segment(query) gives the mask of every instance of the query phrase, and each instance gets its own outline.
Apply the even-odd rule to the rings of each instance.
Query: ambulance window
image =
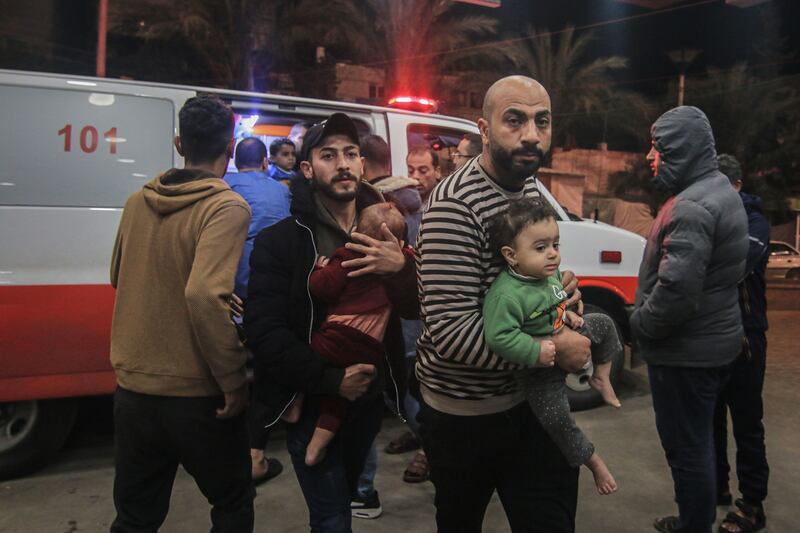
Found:
[[[258,138],[264,143],[268,150],[271,143],[276,140],[283,137],[290,137],[293,126],[301,124],[316,124],[325,120],[328,115],[294,115],[260,109],[244,109],[234,108],[235,116],[235,125],[234,134],[237,144],[245,138],[254,137]],[[371,128],[367,123],[357,118],[352,117],[359,134],[362,137],[371,133]],[[230,160],[227,172],[232,173],[237,172],[234,159]]]
[[[458,144],[467,130],[460,130],[422,124],[409,124],[407,128],[407,140],[409,149],[419,146],[427,146],[437,151],[439,158],[442,176],[446,176],[453,172],[454,168],[453,154],[455,153]]]
[[[122,207],[128,196],[159,173],[171,167],[173,163],[174,107],[168,100],[82,91],[8,86],[0,86],[0,205]]]

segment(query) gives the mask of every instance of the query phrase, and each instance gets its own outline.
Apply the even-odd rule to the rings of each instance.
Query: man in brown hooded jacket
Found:
[[[171,490],[178,463],[192,476],[212,506],[213,531],[240,532],[253,531],[253,490],[245,420],[242,413],[246,405],[245,352],[230,318],[229,301],[250,218],[249,205],[221,179],[233,150],[233,114],[229,107],[216,98],[203,96],[188,99],[179,114],[180,134],[175,141],[176,150],[185,157],[185,168],[168,170],[128,198],[121,220],[111,262],[111,283],[117,290],[111,338],[111,360],[119,384],[114,401],[115,431],[115,468],[114,499],[117,513],[111,532],[156,531],[167,515]]]

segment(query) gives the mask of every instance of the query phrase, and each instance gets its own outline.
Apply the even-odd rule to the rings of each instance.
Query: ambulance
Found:
[[[109,260],[125,198],[166,169],[183,164],[172,144],[182,103],[200,93],[213,93],[229,103],[236,114],[236,137],[258,136],[266,142],[287,135],[295,123],[316,123],[337,110],[353,118],[361,134],[375,133],[390,142],[393,174],[406,175],[405,157],[409,146],[426,143],[438,151],[446,165],[464,133],[479,131],[469,120],[400,109],[294,97],[129,81],[0,70],[0,479],[26,474],[43,465],[63,444],[73,425],[79,397],[112,394],[116,381],[109,362],[109,338],[114,292],[109,284]],[[563,268],[576,272],[587,307],[612,315],[624,337],[628,337],[627,316],[634,299],[638,269],[645,241],[637,235],[601,223],[571,218],[543,185],[540,190],[560,216]],[[587,408],[601,401],[587,384],[591,371],[568,378],[573,408]],[[616,381],[624,362],[615,360],[613,376]]]

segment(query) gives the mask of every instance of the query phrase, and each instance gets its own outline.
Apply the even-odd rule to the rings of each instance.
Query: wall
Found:
[[[377,105],[379,98],[371,97],[370,92],[370,84],[383,87],[385,74],[383,69],[379,68],[367,67],[342,63],[336,63],[336,75],[338,83],[336,94],[336,99],[341,101],[362,102],[370,101],[374,99]]]
[[[609,175],[625,169],[643,154],[607,150],[602,147],[598,150],[586,149],[576,149],[566,150],[559,148],[553,148],[551,167],[555,170],[577,174],[586,175],[585,192],[602,196],[609,196],[608,183]]]
[[[562,206],[570,212],[579,216],[583,217],[583,195],[585,176],[579,174],[575,174],[557,171],[549,168],[541,168],[537,176],[540,180]]]

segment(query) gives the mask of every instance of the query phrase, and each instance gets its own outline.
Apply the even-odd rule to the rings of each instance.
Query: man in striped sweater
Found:
[[[519,75],[498,80],[486,93],[480,127],[484,151],[436,186],[428,202],[419,237],[419,276],[424,328],[418,346],[417,372],[423,404],[418,418],[435,488],[438,532],[480,532],[484,514],[493,492],[497,489],[513,531],[574,532],[578,471],[570,466],[530,410],[512,374],[519,368],[491,352],[485,342],[481,308],[486,292],[502,268],[504,260],[491,254],[486,228],[489,217],[505,209],[510,199],[539,196],[535,174],[551,145],[551,117],[549,94],[537,81]],[[572,372],[582,367],[589,358],[589,340],[566,327],[555,338],[558,365]],[[578,301],[577,281],[570,271],[564,273],[565,289]]]

